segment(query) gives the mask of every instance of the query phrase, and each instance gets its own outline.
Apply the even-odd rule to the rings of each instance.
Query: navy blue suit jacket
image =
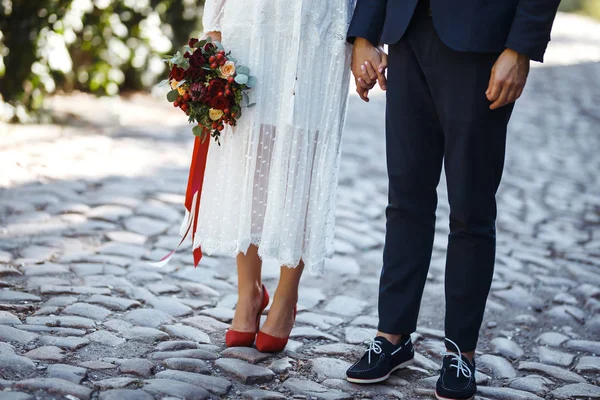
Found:
[[[430,0],[433,21],[437,32],[443,42],[452,49],[460,51],[487,52],[499,52],[509,48],[527,56],[533,60],[541,62],[550,38],[550,33],[560,0]],[[357,37],[365,38],[375,45],[380,43],[393,44],[402,38],[412,18],[418,0],[358,0],[348,34],[350,42]]]

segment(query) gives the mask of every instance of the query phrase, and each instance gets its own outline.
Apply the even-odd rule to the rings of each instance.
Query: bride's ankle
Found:
[[[255,303],[259,305],[262,304],[262,299],[263,295],[262,290],[262,284],[258,283],[259,284],[249,286],[244,288],[238,287],[238,303],[243,301],[244,302],[249,302],[253,305]]]
[[[279,292],[276,292],[274,296],[273,303],[285,307],[293,308],[297,304],[298,300],[298,294],[296,293],[282,293],[278,291]]]

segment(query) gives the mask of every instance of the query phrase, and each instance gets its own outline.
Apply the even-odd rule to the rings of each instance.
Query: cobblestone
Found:
[[[548,390],[548,386],[554,382],[547,378],[537,375],[529,375],[524,377],[523,377],[512,380],[509,384],[509,388],[525,391],[531,392],[543,397],[547,394]]]
[[[557,389],[552,392],[553,396],[558,399],[582,398],[595,399],[600,399],[600,389],[597,385],[593,385],[585,383],[580,383],[578,384],[573,384],[564,386]]]
[[[17,329],[7,326],[0,325],[0,341],[9,342],[16,342],[22,344],[27,344],[38,338],[38,335],[31,333],[22,331],[24,330]]]
[[[152,400],[155,398],[142,390],[120,389],[115,389],[113,390],[109,390],[101,393],[99,397],[100,400]]]
[[[85,346],[91,342],[88,338],[74,337],[67,337],[45,336],[40,337],[40,343],[44,345],[50,346],[54,346],[65,349],[70,350],[76,350],[81,348]]]
[[[169,358],[162,361],[162,365],[166,368],[176,370],[198,373],[208,373],[212,370],[208,363],[202,360],[190,358]]]
[[[160,371],[156,376],[163,379],[170,379],[189,383],[199,387],[201,387],[218,396],[223,396],[227,394],[233,385],[227,380],[222,378],[190,372],[172,370]]]
[[[224,349],[224,332],[233,317],[237,296],[234,259],[205,256],[198,268],[192,268],[188,243],[164,269],[147,265],[177,245],[191,138],[179,112],[146,95],[96,100],[81,93],[49,99],[55,112],[80,115],[78,126],[0,126],[8,133],[0,135],[0,361],[0,398],[133,400],[185,398],[410,399],[431,399],[443,351],[444,268],[449,212],[444,176],[440,184],[434,250],[416,334],[414,365],[392,376],[384,385],[358,386],[344,381],[344,369],[364,352],[363,340],[370,339],[377,327],[377,294],[384,236],[387,187],[384,154],[384,95],[374,90],[368,106],[352,94],[344,140],[336,221],[335,256],[328,264],[325,278],[304,275],[300,288],[299,315],[285,352],[267,356],[253,349]],[[598,398],[600,307],[600,217],[598,107],[600,84],[600,25],[582,17],[559,14],[545,66],[534,66],[526,89],[515,110],[508,135],[506,169],[498,194],[497,265],[477,353],[480,399]],[[276,287],[280,266],[265,259],[262,278],[271,293]],[[94,109],[100,125],[87,125],[89,110]]]
[[[64,396],[69,395],[84,400],[89,399],[91,395],[92,390],[84,386],[76,384],[72,382],[57,378],[37,378],[21,381],[16,383],[15,386],[17,389],[34,391],[39,390],[44,390],[51,394],[55,394]]]
[[[551,349],[545,347],[541,347],[537,349],[540,362],[547,364],[565,367],[569,367],[573,362],[575,355],[568,353]]]
[[[57,378],[72,382],[76,384],[80,384],[87,374],[87,370],[84,368],[69,365],[61,364],[53,364],[49,365],[46,371],[49,377],[53,378]]]
[[[272,357],[271,354],[262,353],[257,350],[253,348],[239,347],[235,347],[233,348],[229,348],[220,353],[225,357],[235,358],[243,360],[253,364],[263,361]]]
[[[211,343],[210,337],[205,333],[195,328],[189,326],[181,325],[166,325],[161,328],[172,337],[187,340],[189,340],[200,343]]]
[[[523,362],[519,364],[518,369],[528,371],[539,372],[560,380],[566,382],[573,382],[577,383],[586,382],[585,378],[575,373],[565,369],[540,363],[530,362]]]
[[[143,390],[157,396],[172,396],[176,398],[191,399],[196,399],[201,400],[210,398],[210,393],[204,389],[194,385],[187,383],[174,380],[164,379],[151,379],[144,382]]]
[[[524,355],[524,351],[514,342],[505,338],[496,338],[491,341],[495,353],[511,359],[520,359]]]
[[[505,359],[497,356],[487,355],[483,355],[478,358],[478,365],[491,372],[495,376],[499,378],[514,378],[517,374],[515,370],[509,362]]]
[[[218,368],[222,369],[225,373],[245,384],[265,383],[271,381],[274,375],[272,371],[265,367],[259,366],[254,366],[253,365],[241,360],[221,358],[216,361],[215,364]]]

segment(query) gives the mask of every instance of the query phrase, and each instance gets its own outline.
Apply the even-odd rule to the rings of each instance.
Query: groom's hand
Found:
[[[379,79],[380,85],[383,81],[383,89],[385,86],[385,76],[384,74],[386,65],[382,65],[382,55],[378,49],[366,39],[360,37],[356,39],[353,47],[351,68],[356,82],[357,92],[364,101],[369,102],[368,93],[375,85]]]
[[[487,99],[491,102],[490,109],[494,110],[516,101],[521,95],[525,86],[530,66],[530,60],[527,56],[520,54],[513,50],[507,48],[498,58],[492,69],[488,88],[486,92]]]

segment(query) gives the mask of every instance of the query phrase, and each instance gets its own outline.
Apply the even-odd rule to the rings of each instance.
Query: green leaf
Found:
[[[172,90],[167,93],[167,100],[172,103],[176,101],[179,96],[179,92],[176,90]]]
[[[234,65],[237,64],[237,59],[234,58],[230,56],[226,58],[228,58],[228,61],[230,61],[234,63]]]
[[[206,40],[205,38],[206,43],[211,43],[212,41],[212,37],[208,36],[207,35]]]
[[[235,82],[236,82],[241,85],[243,85],[247,83],[248,81],[248,76],[243,74],[238,73],[235,77]]]
[[[217,48],[219,50],[224,50],[224,48],[220,41],[214,41],[213,43]]]
[[[252,104],[248,104],[248,108],[252,108],[256,106],[256,103],[250,103]]]
[[[184,78],[183,80],[179,81],[175,88],[176,89],[180,87],[187,82],[186,81]]]
[[[184,59],[182,53],[178,51],[171,59],[170,61],[174,64],[180,64]]]
[[[203,47],[207,44],[207,40],[200,40],[200,41],[195,44],[194,43],[194,48],[199,48]]]
[[[255,86],[257,82],[257,78],[253,76],[249,76],[246,85],[250,88],[254,87]]]
[[[157,84],[158,87],[163,87],[168,85],[170,80],[166,79]]]
[[[242,75],[247,75],[247,77],[250,73],[250,69],[248,67],[244,66],[238,66],[236,69],[236,73]]]
[[[195,136],[201,137],[203,134],[204,133],[202,128],[199,126],[197,125],[193,127],[192,132],[194,135]]]

